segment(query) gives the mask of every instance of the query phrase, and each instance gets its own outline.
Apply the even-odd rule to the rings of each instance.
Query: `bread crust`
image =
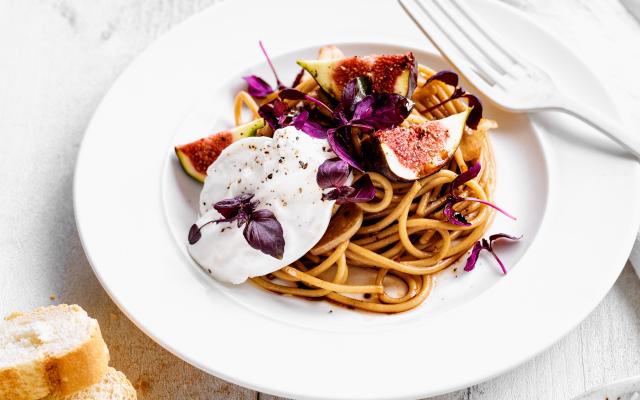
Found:
[[[52,393],[58,393],[62,395],[68,395],[99,382],[102,378],[106,371],[109,359],[108,349],[102,337],[99,325],[95,323],[88,339],[79,346],[64,354],[56,356],[50,355],[41,357],[30,362],[4,369],[0,369],[0,398],[8,400],[38,400]],[[61,305],[51,307],[62,307],[67,311],[73,312],[84,311],[78,306]],[[31,313],[15,313],[5,319],[9,320]],[[33,313],[46,312],[48,307],[35,309]]]

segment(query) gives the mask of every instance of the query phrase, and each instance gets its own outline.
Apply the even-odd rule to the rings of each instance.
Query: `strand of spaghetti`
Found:
[[[384,191],[384,195],[381,201],[377,203],[356,203],[362,210],[366,212],[373,213],[381,211],[388,207],[391,202],[393,195],[393,188],[389,180],[385,177],[380,174],[372,172],[367,173],[375,186],[381,187]]]
[[[422,285],[419,292],[411,300],[397,304],[385,304],[368,302],[347,297],[337,293],[331,293],[327,295],[328,298],[339,303],[356,308],[368,311],[383,313],[398,313],[412,309],[421,304],[430,295],[433,285],[433,279],[428,275],[422,276]]]
[[[378,294],[378,300],[383,303],[390,304],[397,304],[406,302],[418,294],[419,287],[414,275],[400,273],[391,269],[391,273],[404,281],[407,287],[406,293],[402,296],[398,298],[392,297],[385,292]],[[376,284],[383,285],[384,287],[384,279],[390,270],[386,269],[379,269],[375,280]]]
[[[258,111],[259,106],[251,96],[245,91],[239,91],[234,100],[234,121],[236,126],[242,125],[242,107],[245,103],[249,109],[252,113],[254,119],[259,118]]]
[[[396,230],[394,234],[387,236],[381,240],[375,241],[371,243],[363,245],[363,247],[368,249],[374,251],[384,248],[391,244],[400,240],[400,235],[398,231],[398,225],[392,225]],[[413,234],[422,230],[418,228],[414,228],[409,230],[409,234]],[[356,244],[361,244],[356,242]]]
[[[417,181],[415,181],[411,189],[404,197],[392,212],[380,221],[375,223],[371,225],[361,227],[357,234],[365,234],[377,231],[389,225],[398,218],[404,209],[404,208],[409,206],[413,200],[416,194],[421,188],[421,184]]]
[[[331,292],[325,289],[307,289],[296,287],[290,287],[276,284],[267,280],[263,277],[259,277],[257,278],[252,278],[251,281],[256,284],[264,288],[275,292],[305,297],[322,297]],[[337,284],[343,284],[346,282],[348,275],[348,268],[344,254],[342,254],[338,261],[336,272],[333,282]]]
[[[316,266],[308,271],[306,273],[312,276],[317,276],[331,267],[347,249],[349,243],[348,239],[336,247],[330,255],[326,259]]]
[[[466,172],[468,168],[467,167],[466,163],[464,160],[461,149],[459,147],[457,148],[454,154],[454,158],[461,172]]]
[[[434,263],[441,260],[449,250],[450,242],[449,234],[447,230],[437,229],[438,234],[441,236],[442,240],[438,253],[430,257],[430,254],[427,253],[420,250],[414,246],[409,237],[409,233],[407,231],[408,208],[401,215],[398,221],[398,228],[400,240],[407,251],[415,257],[425,259],[425,262],[430,262]]]
[[[432,270],[428,268],[418,267],[408,264],[396,262],[372,251],[363,248],[352,243],[350,243],[348,248],[352,253],[361,257],[361,259],[365,260],[369,263],[371,267],[385,268],[394,270],[415,275],[423,275],[432,273]]]
[[[383,252],[384,253],[380,253],[380,255],[389,259],[393,259],[400,256],[405,250],[405,249],[401,242],[398,241],[395,246],[394,246],[388,250]]]
[[[291,267],[289,266],[282,268],[282,271],[289,274],[294,277],[298,278],[302,281],[311,285],[334,292],[347,293],[379,293],[384,290],[381,286],[375,285],[351,285],[337,284],[317,278]]]

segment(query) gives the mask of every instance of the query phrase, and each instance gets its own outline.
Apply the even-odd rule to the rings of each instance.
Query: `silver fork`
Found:
[[[453,66],[485,96],[502,108],[515,112],[529,112],[547,110],[565,112],[583,121],[600,131],[637,158],[640,158],[640,138],[630,135],[625,128],[597,110],[579,102],[560,92],[548,74],[510,49],[501,44],[492,34],[488,32],[459,4],[458,0],[399,0],[400,4],[416,24]]]

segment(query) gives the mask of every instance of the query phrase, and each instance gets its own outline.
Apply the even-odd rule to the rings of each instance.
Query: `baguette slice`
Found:
[[[56,394],[49,396],[41,400],[137,400],[137,395],[135,390],[124,374],[109,366],[107,371],[100,382],[73,394],[68,396],[64,396]]]
[[[71,394],[99,382],[107,369],[109,354],[97,321],[88,317],[87,313],[77,305],[61,305],[38,308],[28,313],[13,313],[0,322],[0,400],[37,400],[53,393],[64,395]]]

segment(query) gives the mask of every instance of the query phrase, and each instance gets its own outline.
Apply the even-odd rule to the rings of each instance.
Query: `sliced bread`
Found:
[[[95,384],[103,378],[109,361],[108,349],[102,337],[97,321],[88,317],[87,313],[78,305],[60,305],[39,308],[27,313],[13,313],[0,322],[0,400],[38,400],[52,393],[68,395]]]
[[[137,395],[135,390],[124,374],[109,366],[107,371],[100,382],[73,394],[68,396],[57,395],[57,394],[49,396],[41,400],[137,400]]]

